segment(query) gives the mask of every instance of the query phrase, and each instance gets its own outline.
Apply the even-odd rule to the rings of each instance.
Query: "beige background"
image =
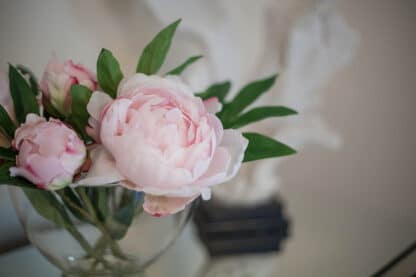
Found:
[[[323,114],[328,124],[343,137],[343,147],[336,152],[311,145],[284,164],[282,194],[287,210],[293,221],[292,236],[285,246],[285,251],[275,259],[275,270],[272,276],[367,276],[416,238],[416,184],[414,176],[416,169],[416,132],[415,128],[416,108],[416,2],[412,0],[349,1],[343,0],[338,3],[339,11],[344,14],[348,22],[360,35],[360,45],[352,63],[342,70],[325,86]],[[99,48],[104,45],[115,52],[127,69],[131,69],[137,61],[130,59],[159,26],[155,25],[145,31],[140,27],[142,40],[131,38],[138,20],[131,17],[123,18],[119,25],[106,24],[107,11],[79,1],[56,2],[52,1],[9,1],[0,0],[0,64],[8,62],[28,64],[39,75],[50,54],[49,49],[55,49],[62,58],[75,57],[93,68]],[[9,204],[5,190],[0,190],[0,243],[4,245],[22,236]],[[93,16],[91,21],[75,21],[74,12]],[[138,17],[152,19],[152,15],[144,8],[138,10]],[[115,13],[123,13],[122,9],[114,5]]]

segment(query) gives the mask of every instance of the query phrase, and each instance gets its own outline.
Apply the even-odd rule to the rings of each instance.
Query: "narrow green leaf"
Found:
[[[5,160],[11,161],[15,161],[16,157],[16,152],[14,151],[10,148],[6,148],[0,147],[0,159]]]
[[[121,202],[125,203],[114,213],[112,217],[108,217],[105,224],[109,227],[112,237],[118,240],[123,238],[131,224],[135,215],[137,211],[143,203],[143,193],[133,191],[129,191],[125,200]]]
[[[73,188],[67,186],[67,187],[64,188],[56,191],[57,195],[59,195],[66,207],[76,218],[82,221],[88,222],[92,222],[87,218],[80,212],[79,207],[82,207],[82,204],[79,198],[75,192]]]
[[[30,86],[34,95],[37,95],[39,92],[39,88],[37,79],[32,71],[25,66],[21,65],[17,65],[16,68],[24,75],[28,75]]]
[[[154,38],[145,48],[142,53],[137,66],[136,72],[145,74],[149,75],[157,73],[164,61],[171,45],[171,42],[177,27],[181,20],[179,19],[168,26],[158,33]]]
[[[220,102],[224,103],[225,98],[228,93],[230,90],[231,86],[231,82],[229,81],[224,81],[226,82],[222,82],[214,84],[210,86],[203,92],[195,94],[197,96],[205,100],[212,97],[217,97]]]
[[[28,182],[22,178],[16,177],[12,177],[4,175],[0,175],[0,185],[9,185],[30,189],[37,189],[36,186]]]
[[[100,219],[100,220],[104,222],[108,214],[109,210],[108,204],[109,194],[109,190],[115,188],[103,187],[93,187],[91,193],[92,197],[91,201],[97,214]]]
[[[262,107],[255,108],[239,116],[235,121],[231,123],[231,128],[239,128],[254,122],[259,121],[266,118],[273,117],[279,117],[292,115],[297,114],[297,112],[289,108],[282,106],[264,106]]]
[[[0,105],[0,130],[7,138],[12,139],[14,136],[14,134],[16,127],[14,123],[11,119],[7,111]]]
[[[113,55],[109,50],[103,48],[101,51],[97,61],[97,77],[100,87],[108,94],[113,98],[117,97],[116,96],[118,86],[123,77],[120,67],[119,63]]]
[[[10,172],[9,171],[10,167],[15,166],[15,162],[10,161],[7,161],[3,162],[0,166],[0,175],[3,176],[3,175],[8,177],[10,176]]]
[[[235,97],[227,106],[223,108],[222,118],[223,118],[225,122],[229,122],[234,120],[239,114],[241,112],[247,107],[251,104],[259,97],[264,93],[268,91],[273,85],[275,81],[277,76],[273,75],[271,77],[253,82],[243,87]]]
[[[9,172],[10,167],[11,167],[15,166],[15,162],[7,161],[0,165],[0,185],[9,185],[27,188],[32,189],[37,189],[36,186],[30,183],[26,180],[20,177],[14,177],[10,176],[10,170]]]
[[[68,229],[74,227],[67,212],[66,212],[65,208],[58,200],[53,193],[48,191],[37,189],[38,190],[28,189],[22,189],[36,211],[43,217],[59,226],[62,226]]]
[[[256,133],[243,133],[243,136],[247,138],[250,141],[246,150],[243,162],[247,162],[262,159],[277,157],[289,155],[297,153],[296,151],[290,147],[269,137]]]
[[[35,96],[26,81],[17,70],[16,68],[9,64],[9,74],[10,90],[13,101],[16,118],[19,123],[25,122],[26,114],[32,113],[39,114],[39,107]]]
[[[204,56],[201,55],[197,55],[199,56],[193,56],[189,58],[183,63],[179,66],[169,71],[166,75],[179,75],[190,65],[198,60]]]
[[[71,110],[70,121],[78,132],[80,133],[84,140],[88,140],[88,135],[86,134],[85,127],[87,126],[89,115],[87,109],[87,105],[92,94],[92,91],[86,87],[81,85],[72,85],[70,90],[72,101],[71,106]]]

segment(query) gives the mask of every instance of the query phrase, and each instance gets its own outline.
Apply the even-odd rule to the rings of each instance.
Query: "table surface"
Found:
[[[209,277],[232,276],[236,277],[247,276],[265,277],[278,276],[316,276],[305,274],[311,264],[299,264],[298,261],[302,259],[308,252],[306,249],[298,253],[299,259],[292,258],[292,253],[285,251],[281,253],[262,254],[223,258],[214,260],[209,260],[204,249],[195,236],[195,229],[193,225],[189,224],[181,235],[162,257],[155,263],[148,268],[147,273],[149,277],[179,276],[184,277],[198,277],[202,276]],[[20,277],[30,276],[33,277],[53,277],[60,276],[59,270],[51,264],[32,246],[26,246],[7,253],[0,256],[0,276],[9,277],[13,276]],[[410,274],[416,271],[416,252],[409,257],[402,264],[386,276],[411,276]],[[380,268],[388,260],[380,260],[368,259],[368,265],[364,268],[351,268],[351,271],[360,272],[360,274],[351,276],[367,276],[371,273]],[[338,268],[339,276],[347,276],[348,270]],[[397,252],[395,253],[384,253],[385,256],[393,257]],[[290,240],[286,247],[290,247]],[[322,266],[332,266],[323,264]],[[295,273],[300,271],[300,275]],[[374,271],[370,272],[372,268]]]

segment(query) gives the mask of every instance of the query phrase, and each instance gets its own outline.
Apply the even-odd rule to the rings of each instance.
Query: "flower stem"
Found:
[[[81,188],[77,188],[77,190],[89,213],[92,217],[93,218],[93,222],[97,228],[101,231],[106,238],[110,245],[111,251],[112,249],[113,254],[120,258],[125,259],[126,259],[126,257],[122,252],[118,245],[111,236],[105,225],[100,221],[90,200],[84,189],[80,187]]]

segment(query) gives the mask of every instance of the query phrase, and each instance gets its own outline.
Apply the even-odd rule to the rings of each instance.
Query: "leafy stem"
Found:
[[[108,241],[110,245],[110,247],[114,255],[118,256],[119,258],[126,259],[126,257],[122,252],[118,245],[113,239],[106,227],[99,219],[93,206],[88,195],[86,194],[85,189],[80,187],[76,189],[85,205],[90,215],[91,215],[93,224],[99,229],[106,238]]]

